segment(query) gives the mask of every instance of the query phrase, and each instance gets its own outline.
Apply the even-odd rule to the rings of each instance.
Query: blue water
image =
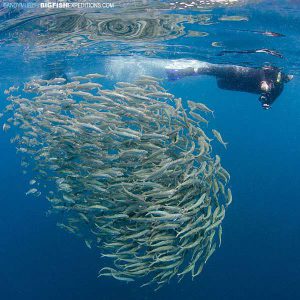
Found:
[[[193,281],[188,276],[179,284],[174,281],[157,292],[153,292],[151,288],[141,288],[134,284],[125,284],[112,279],[97,279],[98,270],[108,262],[100,258],[99,249],[88,249],[82,240],[59,229],[55,225],[59,217],[54,215],[45,217],[50,204],[42,197],[37,198],[25,196],[31,174],[23,175],[20,165],[20,156],[16,154],[14,145],[9,143],[9,134],[0,132],[0,202],[0,299],[7,300],[70,300],[94,299],[109,300],[125,299],[132,300],[181,299],[234,300],[263,299],[284,300],[300,299],[299,285],[300,281],[300,154],[300,111],[299,107],[300,91],[299,73],[287,86],[270,111],[262,111],[256,95],[221,90],[217,87],[215,79],[207,77],[195,78],[187,78],[174,82],[164,83],[169,91],[185,100],[192,99],[204,102],[215,110],[215,119],[210,120],[215,127],[220,129],[225,140],[229,142],[228,151],[215,144],[216,151],[220,153],[223,164],[231,174],[230,186],[233,192],[234,201],[227,211],[223,226],[223,238],[221,248],[216,251],[205,266],[203,273]],[[42,73],[45,66],[35,65],[11,69],[14,59],[8,58],[1,63],[2,75],[1,91],[15,82],[22,82],[29,79],[29,70]],[[106,57],[97,60],[93,65],[85,66],[84,61],[69,66],[72,70],[84,68],[94,71],[103,69]],[[294,48],[285,50],[285,56],[300,51]],[[283,63],[287,69],[295,70],[300,66]],[[294,28],[289,24],[289,31],[298,34],[299,28]],[[1,108],[5,104],[3,95],[1,97]],[[288,62],[293,62],[293,57],[287,57]],[[6,78],[3,74],[4,70],[10,75]]]

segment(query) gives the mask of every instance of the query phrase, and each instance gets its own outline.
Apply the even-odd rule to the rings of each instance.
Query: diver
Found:
[[[52,63],[44,65],[46,67],[44,75],[43,74],[42,79],[47,80],[51,80],[55,78],[64,78],[67,83],[70,79],[68,75],[69,71],[70,73],[70,68],[67,62],[67,60],[65,56],[63,56],[62,59],[60,59]]]
[[[239,65],[215,64],[192,60],[176,60],[170,65],[166,67],[167,76],[169,80],[176,80],[188,76],[203,75],[216,76],[218,87],[227,90],[238,91],[259,94],[259,100],[264,109],[270,109],[273,103],[282,92],[284,88],[284,84],[292,79],[294,75],[287,75],[280,71],[277,67],[269,66],[265,66],[261,68],[248,67],[238,66]]]
[[[67,82],[69,79],[66,73],[64,68],[54,68],[49,70],[48,69],[47,75],[46,73],[43,77],[44,80],[50,80],[56,78],[64,78]]]

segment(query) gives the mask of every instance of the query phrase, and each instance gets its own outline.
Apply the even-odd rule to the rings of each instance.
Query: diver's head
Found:
[[[268,66],[268,67],[263,67],[265,80],[262,81],[260,85],[261,93],[262,91],[260,98],[259,96],[259,100],[261,103],[263,108],[267,110],[271,108],[271,106],[277,98],[282,92],[284,88],[284,83],[286,83],[292,79],[294,77],[291,75],[287,75],[282,72],[277,68]]]

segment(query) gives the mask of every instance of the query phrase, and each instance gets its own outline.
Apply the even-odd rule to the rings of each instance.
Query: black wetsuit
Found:
[[[217,77],[217,82],[218,86],[222,89],[230,90],[260,94],[266,98],[263,104],[271,105],[282,92],[284,87],[284,83],[283,80],[278,81],[278,75],[280,71],[276,68],[242,68],[234,66],[227,66],[223,67],[212,67],[212,74]],[[262,83],[265,82],[270,89],[267,91],[262,91]]]
[[[195,65],[195,67],[189,66],[186,68],[167,68],[167,73],[170,80],[175,80],[186,76],[201,75],[207,75],[216,77],[217,81],[218,87],[222,89],[252,93],[260,95],[259,99],[264,109],[268,109],[271,105],[282,92],[284,88],[284,83],[290,80],[290,77],[281,72],[278,68],[272,67],[254,68],[231,65],[222,65],[203,63],[199,65]]]

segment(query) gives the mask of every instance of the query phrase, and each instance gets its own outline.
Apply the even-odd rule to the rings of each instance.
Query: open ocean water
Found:
[[[38,197],[24,194],[30,189],[28,182],[35,177],[35,171],[29,167],[27,174],[22,174],[21,154],[16,152],[16,145],[10,143],[10,138],[18,133],[18,128],[0,132],[0,202],[0,300],[86,300],[90,299],[113,300],[160,300],[164,299],[251,300],[289,300],[300,299],[300,133],[299,85],[300,29],[300,2],[294,1],[192,1],[183,4],[167,1],[113,1],[116,8],[86,9],[33,9],[0,7],[0,111],[7,105],[5,90],[14,85],[22,89],[24,84],[34,78],[44,78],[56,72],[68,76],[98,73],[109,75],[101,83],[107,88],[112,88],[115,83],[121,81],[134,82],[141,74],[163,78],[161,85],[170,93],[182,98],[185,106],[187,100],[204,103],[214,110],[214,117],[209,117],[210,124],[219,130],[228,145],[226,150],[221,144],[213,144],[214,152],[219,154],[223,165],[231,175],[229,186],[232,190],[233,200],[222,223],[223,229],[222,244],[207,261],[200,276],[192,279],[189,273],[179,284],[175,278],[156,292],[151,286],[140,288],[141,281],[127,283],[110,277],[97,278],[100,268],[111,265],[109,260],[101,257],[101,251],[96,247],[88,248],[82,239],[55,226],[62,218],[60,214],[45,215],[51,206],[43,193]],[[168,80],[164,68],[170,61],[177,59],[198,60],[216,64],[229,64],[259,68],[268,65],[279,67],[284,73],[295,75],[269,110],[263,110],[258,100],[259,95],[220,89],[214,76],[192,76],[173,81]],[[6,1],[14,4],[22,1]],[[90,26],[96,22],[98,26]]]

